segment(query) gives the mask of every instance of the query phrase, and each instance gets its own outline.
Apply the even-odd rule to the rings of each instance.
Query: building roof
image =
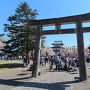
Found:
[[[52,45],[65,45],[62,43],[52,43]]]
[[[65,45],[62,43],[62,39],[61,41],[53,41],[55,42],[51,44],[53,45]]]

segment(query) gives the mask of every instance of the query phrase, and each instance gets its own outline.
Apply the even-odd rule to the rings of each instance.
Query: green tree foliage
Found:
[[[30,51],[34,49],[35,45],[35,36],[29,34],[32,32],[36,32],[36,27],[34,26],[30,26],[27,21],[29,20],[33,20],[36,19],[37,14],[37,10],[35,9],[30,8],[28,4],[25,2],[23,2],[19,4],[15,11],[15,14],[8,17],[8,22],[9,22],[8,24],[4,24],[5,28],[5,31],[9,33],[7,34],[9,38],[9,39],[6,43],[6,45],[4,51],[4,52],[9,54],[12,55],[16,55],[14,56],[19,55],[27,55],[29,52]]]

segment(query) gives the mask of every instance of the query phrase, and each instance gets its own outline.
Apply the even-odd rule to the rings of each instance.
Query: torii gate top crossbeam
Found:
[[[65,24],[73,24],[71,23],[76,24],[79,20],[82,24],[82,22],[90,22],[90,13],[86,13],[88,14],[83,14],[79,15],[71,16],[59,18],[44,19],[40,20],[30,20],[27,22],[31,25],[29,26],[42,26],[40,27],[47,26],[53,26],[54,25],[56,27],[55,30],[44,30],[46,31],[42,30],[39,32],[43,35],[61,34],[70,34],[75,33],[76,28],[62,29],[59,27],[60,25]],[[82,27],[83,32],[90,32],[90,27]],[[30,32],[30,35],[36,35],[36,32]]]
[[[88,14],[84,14],[72,16],[58,18],[45,19],[37,20],[32,20],[28,21],[31,26],[36,25],[47,25],[47,27],[49,23],[50,25],[59,24],[64,24],[75,23],[76,21],[89,22],[90,22],[90,13],[86,13]]]

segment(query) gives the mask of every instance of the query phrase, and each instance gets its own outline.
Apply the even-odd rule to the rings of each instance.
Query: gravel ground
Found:
[[[46,73],[45,74],[38,77],[39,78],[34,78],[28,82],[24,84],[23,85],[12,89],[13,90],[66,90],[64,89],[68,90],[70,90],[71,88],[71,90],[73,90],[71,86],[72,83],[76,83],[77,81],[73,78],[79,76],[75,74],[73,75],[74,74],[70,74],[66,72],[48,72]],[[67,88],[69,87],[70,88],[70,89],[69,89]]]
[[[88,79],[86,81],[80,82],[79,79],[79,73],[77,71],[73,72],[64,72],[66,71],[56,72],[57,71],[53,72],[50,72],[48,71],[42,75],[37,78],[34,78],[28,82],[21,85],[21,86],[11,89],[14,90],[90,90],[90,78],[89,80],[90,76],[90,68],[88,67],[87,66],[87,70],[88,74],[87,72],[88,76]]]
[[[12,79],[8,78],[8,79],[6,78],[10,76],[6,75],[8,76],[3,76],[0,82],[3,82],[1,83],[0,83],[1,87],[0,85],[0,90],[90,90],[90,66],[88,66],[87,69],[88,79],[86,81],[80,82],[79,81],[79,73],[77,71],[73,72],[68,72],[62,71],[58,72],[54,71],[55,72],[49,72],[48,68],[47,70],[43,70],[41,73],[41,76],[40,76],[36,78],[30,78],[30,72],[28,73],[23,69],[20,71],[19,70],[18,68],[17,74],[19,75],[21,74],[20,72],[25,72],[23,74],[27,73],[27,75],[22,75],[18,77],[16,76],[15,71],[14,71],[13,75],[14,73],[15,77],[13,80],[13,76],[12,74]],[[6,85],[3,83],[7,83]],[[6,86],[6,88],[3,87]],[[11,80],[10,82],[8,81]],[[1,79],[1,75],[0,77]],[[18,79],[15,79],[16,78]]]

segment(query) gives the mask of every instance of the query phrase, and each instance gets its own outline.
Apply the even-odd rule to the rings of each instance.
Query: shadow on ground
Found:
[[[80,82],[79,80],[69,81],[64,82],[60,82],[52,83],[54,82],[50,83],[41,83],[34,81],[36,82],[23,82],[17,81],[15,80],[29,79],[32,77],[27,77],[25,78],[20,78],[12,79],[8,80],[0,79],[0,84],[4,85],[13,86],[22,86],[26,88],[26,87],[30,87],[31,89],[31,87],[35,88],[39,88],[40,90],[43,89],[56,90],[65,90],[66,87],[70,87],[70,84]]]
[[[9,64],[2,64],[0,65],[0,69],[7,68],[14,68],[23,67],[23,64],[17,63],[11,63]]]

